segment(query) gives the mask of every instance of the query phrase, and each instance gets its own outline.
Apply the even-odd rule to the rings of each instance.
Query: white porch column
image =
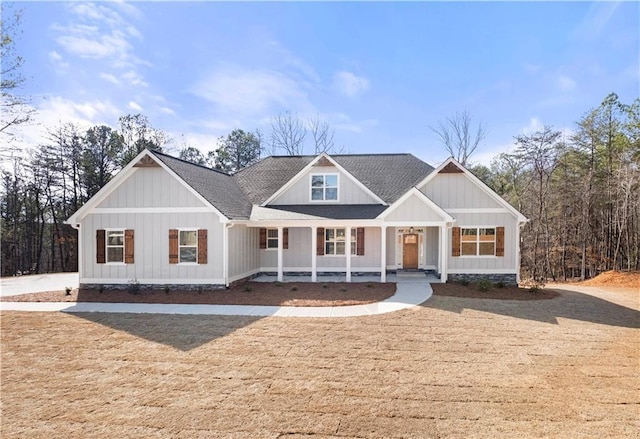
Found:
[[[345,233],[346,234],[345,239],[345,244],[346,266],[346,282],[351,282],[351,249],[350,251],[351,245],[351,230],[352,230],[351,226],[347,226]]]
[[[381,268],[380,266],[381,272],[381,283],[385,283],[386,281],[386,234],[387,226],[381,226]]]
[[[447,228],[445,223],[440,228],[439,246],[440,248],[440,263],[441,283],[445,283],[447,280]]]
[[[316,283],[317,279],[317,226],[311,227],[312,237],[312,242],[311,249],[312,253],[311,258],[311,281]]]
[[[278,262],[277,280],[282,283],[283,279],[283,227],[279,226],[277,229],[278,233],[278,239],[277,258]]]

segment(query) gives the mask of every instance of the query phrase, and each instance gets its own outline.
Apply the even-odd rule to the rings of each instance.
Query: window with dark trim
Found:
[[[461,247],[460,256],[496,256],[496,227],[461,227],[461,236],[460,243]]]

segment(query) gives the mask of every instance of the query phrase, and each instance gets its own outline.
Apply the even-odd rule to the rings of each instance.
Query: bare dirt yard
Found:
[[[342,306],[367,304],[381,301],[395,294],[396,287],[394,283],[360,282],[347,283],[341,282],[312,283],[306,282],[243,282],[224,290],[189,291],[172,289],[162,290],[151,290],[130,288],[122,290],[113,290],[75,289],[68,291],[51,291],[2,297],[0,301],[45,302],[87,302],[197,304],[247,305],[288,306]]]
[[[6,438],[62,437],[67,438],[310,438],[431,438],[489,438],[556,437],[569,438],[638,437],[640,430],[640,307],[638,290],[564,286],[557,297],[546,300],[492,300],[435,295],[421,306],[383,315],[341,319],[267,318],[173,315],[29,313],[1,312],[1,437]]]

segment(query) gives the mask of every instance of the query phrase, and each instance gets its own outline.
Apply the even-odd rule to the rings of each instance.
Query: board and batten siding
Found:
[[[81,227],[83,251],[83,271],[81,275],[81,283],[93,283],[92,279],[109,279],[100,283],[125,283],[134,279],[142,283],[152,279],[157,284],[178,279],[188,283],[196,283],[200,280],[223,279],[223,225],[214,213],[123,213],[119,214],[105,213],[98,214],[92,213],[83,218]],[[208,229],[207,245],[208,257],[207,264],[194,265],[169,264],[169,230],[182,228]],[[131,264],[96,264],[96,229],[121,229],[133,229],[135,233],[135,262]]]
[[[385,217],[385,221],[400,221],[433,222],[439,222],[443,221],[443,218],[422,200],[420,200],[417,195],[412,195],[401,204],[395,207],[393,211]]]
[[[436,227],[427,227],[425,231],[425,266],[432,267],[430,266],[438,267],[439,247],[439,234],[440,228]]]
[[[134,172],[101,202],[95,207],[99,208],[123,208],[146,207],[203,207],[203,203],[183,185],[161,167],[150,167],[146,168],[135,168]]]
[[[244,225],[238,224],[228,229],[229,263],[229,274],[230,282],[249,276],[258,272],[260,267],[259,232],[259,228],[250,228]]]
[[[505,228],[504,243],[504,257],[482,256],[466,256],[452,257],[451,229],[447,230],[449,235],[447,240],[448,244],[447,252],[448,264],[448,269],[453,270],[485,270],[489,273],[492,270],[499,270],[504,271],[511,270],[515,273],[517,271],[516,260],[516,250],[519,244],[516,240],[517,219],[511,213],[458,213],[453,215],[456,219],[456,227],[497,227],[502,226]]]
[[[418,188],[434,202],[445,210],[452,208],[500,208],[504,207],[480,188],[463,173],[443,173],[436,176],[423,187]]]
[[[316,166],[311,168],[293,185],[269,204],[279,205],[318,204],[320,203],[310,201],[311,192],[311,174],[338,174],[338,201],[334,204],[380,204],[374,199],[348,177],[342,173],[334,166]],[[322,201],[321,203],[331,203]]]

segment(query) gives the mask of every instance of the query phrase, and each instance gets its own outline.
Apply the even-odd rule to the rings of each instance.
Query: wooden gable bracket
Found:
[[[457,165],[452,162],[450,162],[439,171],[439,173],[463,173],[463,170],[458,167]]]
[[[160,165],[152,158],[148,155],[143,156],[138,162],[134,164],[134,167],[142,168],[145,167],[160,167]]]
[[[314,164],[313,166],[334,166],[334,165],[328,158],[323,156],[315,163]]]

